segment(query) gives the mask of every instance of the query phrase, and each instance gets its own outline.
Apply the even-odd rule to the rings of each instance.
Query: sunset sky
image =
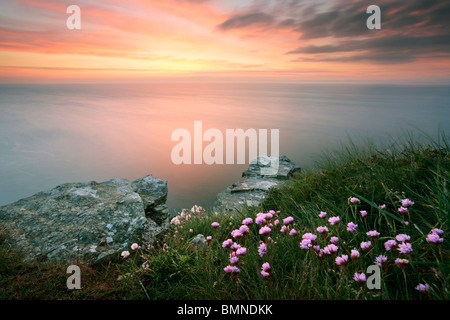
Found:
[[[0,2],[0,83],[10,83],[80,81],[89,82],[158,79],[237,79],[266,81],[326,81],[450,83],[450,1],[418,0],[399,1],[385,0],[362,1],[342,0],[148,0],[104,0],[100,1],[74,0],[69,2],[57,0],[9,0]],[[81,8],[81,30],[70,30],[66,27],[67,7],[73,3]],[[370,30],[366,27],[367,7],[373,4],[381,8],[381,30]]]

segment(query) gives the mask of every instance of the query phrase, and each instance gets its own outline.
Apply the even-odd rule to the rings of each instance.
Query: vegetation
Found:
[[[0,299],[111,299],[202,300],[331,299],[388,299],[401,300],[422,299],[449,300],[449,244],[447,239],[449,202],[448,189],[450,160],[447,141],[444,135],[436,142],[421,144],[415,142],[397,143],[381,148],[368,143],[364,149],[351,143],[334,152],[329,152],[321,158],[314,169],[306,170],[295,176],[287,187],[273,190],[260,207],[247,207],[235,213],[216,212],[196,206],[189,210],[185,210],[173,219],[163,239],[152,246],[143,248],[136,244],[124,253],[120,261],[94,267],[82,267],[82,289],[70,291],[66,287],[65,266],[22,264],[19,255],[3,244],[0,254]],[[208,238],[203,245],[194,245],[189,242],[199,233]],[[379,288],[375,287],[377,278],[368,266],[379,265]]]

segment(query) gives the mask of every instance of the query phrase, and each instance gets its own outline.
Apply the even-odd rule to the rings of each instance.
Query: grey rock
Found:
[[[8,205],[0,207],[0,228],[6,236],[6,242],[23,253],[25,261],[42,261],[49,260],[61,262],[72,262],[95,263],[118,256],[124,250],[129,249],[132,243],[150,242],[164,230],[146,214],[152,207],[151,212],[162,220],[164,212],[165,200],[167,196],[167,182],[148,176],[132,182],[125,179],[118,178],[99,183],[92,181],[88,183],[67,183]],[[158,206],[153,205],[157,202]]]
[[[206,240],[204,236],[205,235],[199,234],[193,238],[190,242],[191,247],[195,247],[201,249],[205,248],[207,244],[206,245]]]
[[[279,188],[286,184],[291,176],[301,170],[287,157],[283,155],[278,158],[274,157],[263,156],[255,158],[250,164],[248,169],[242,175],[241,180],[227,187],[220,193],[216,196],[216,200],[214,206],[219,209],[224,209],[228,211],[235,211],[241,209],[242,206],[258,206],[267,195],[270,188]],[[269,169],[273,161],[278,161],[278,171],[264,174],[264,169]]]

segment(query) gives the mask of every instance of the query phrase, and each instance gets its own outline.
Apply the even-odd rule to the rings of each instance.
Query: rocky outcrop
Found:
[[[48,191],[39,193],[11,204],[0,207],[0,227],[6,238],[6,242],[23,253],[26,261],[42,261],[49,260],[63,262],[74,262],[95,263],[117,256],[135,242],[140,244],[152,242],[163,231],[164,225],[167,221],[167,207],[165,203],[167,198],[167,182],[155,178],[150,175],[141,179],[133,181],[118,178],[100,183],[94,181],[87,183],[69,183],[58,186]]]
[[[266,196],[270,188],[277,188],[281,187],[288,182],[289,177],[300,170],[290,159],[283,155],[279,157],[274,157],[264,156],[258,157],[251,162],[248,169],[242,175],[242,179],[228,187],[223,191],[217,195],[215,203],[216,208],[224,209],[230,211],[237,210],[243,206],[258,206]],[[273,161],[278,161],[278,170],[274,173],[264,174],[265,171],[270,172],[270,170],[264,170],[271,166]]]

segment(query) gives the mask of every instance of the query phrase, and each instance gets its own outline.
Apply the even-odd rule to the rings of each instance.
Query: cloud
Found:
[[[253,13],[243,14],[233,16],[219,25],[218,28],[222,30],[228,30],[242,28],[253,27],[257,26],[258,27],[268,27],[273,23],[274,19],[272,16],[263,12],[251,12]]]

